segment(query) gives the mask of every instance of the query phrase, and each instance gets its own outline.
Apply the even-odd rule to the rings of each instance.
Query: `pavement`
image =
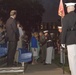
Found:
[[[1,73],[0,75],[70,75],[70,74],[66,72],[63,74],[63,69],[59,67],[55,64],[53,63],[50,65],[44,65],[41,63],[33,65],[32,64],[28,64],[27,68],[26,68],[24,73],[7,73],[5,74]],[[26,64],[25,63],[25,65],[26,65]]]

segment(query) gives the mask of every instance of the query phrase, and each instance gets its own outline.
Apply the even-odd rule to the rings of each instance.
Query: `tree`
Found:
[[[42,20],[42,16],[44,12],[44,8],[43,7],[38,1],[39,0],[3,0],[2,5],[2,9],[7,12],[4,12],[4,14],[8,14],[4,17],[6,17],[6,20],[9,16],[9,11],[12,9],[16,9],[18,12],[17,16],[17,20],[19,20],[24,27],[27,26],[25,27],[36,27],[36,25],[40,24]],[[30,26],[28,26],[28,25],[29,25]],[[28,29],[29,28],[27,28],[27,29]]]

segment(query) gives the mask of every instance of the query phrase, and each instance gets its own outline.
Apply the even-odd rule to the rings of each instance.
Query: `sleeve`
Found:
[[[67,29],[68,23],[67,19],[64,17],[62,20],[62,29],[61,40],[61,44],[65,44],[66,42]]]

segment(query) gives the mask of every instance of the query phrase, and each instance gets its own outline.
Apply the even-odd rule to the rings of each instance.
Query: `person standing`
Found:
[[[46,42],[47,44],[46,55],[45,64],[51,64],[52,62],[52,56],[53,46],[53,42],[51,36],[50,37],[49,33],[47,29],[45,32],[44,30]]]
[[[22,42],[23,30],[19,22],[17,22],[17,27],[19,31],[19,39],[17,45],[17,47],[14,60],[17,64],[18,62],[18,57],[19,53],[18,49],[21,48],[22,48]]]
[[[50,36],[52,40],[53,46],[52,56],[52,60],[56,59],[55,58],[55,48],[54,43],[55,45],[54,38],[54,33],[50,33]]]
[[[17,51],[18,49],[18,48],[22,48],[22,40],[23,32],[23,28],[18,21],[17,25],[19,32],[19,40],[17,46]]]
[[[58,30],[60,34],[59,37],[58,43],[59,47],[60,59],[60,63],[63,64],[65,63],[65,53],[62,48],[61,45],[61,38],[62,30],[62,26],[58,26]]]
[[[39,51],[40,51],[38,39],[38,33],[36,32],[35,31],[32,35],[30,42],[30,49],[33,55],[32,65],[33,64],[37,64],[38,62],[37,61],[39,57]]]
[[[41,62],[44,63],[46,58],[46,42],[44,34],[41,30],[39,33],[39,37],[40,47],[41,55],[40,53],[41,57]]]
[[[6,34],[8,42],[8,48],[7,61],[7,65],[8,67],[12,67],[14,63],[14,58],[16,50],[17,44],[18,39],[19,41],[19,33],[16,22],[15,17],[16,19],[17,11],[15,10],[11,10],[10,12],[10,16],[6,23]]]
[[[74,12],[75,8],[75,5],[76,3],[69,2],[71,3],[65,3],[65,4],[67,8],[67,13],[69,13],[65,16],[64,17],[62,20],[62,32],[61,41],[61,45],[64,49],[66,44],[68,54],[69,68],[70,66],[71,75],[76,75],[76,13]]]

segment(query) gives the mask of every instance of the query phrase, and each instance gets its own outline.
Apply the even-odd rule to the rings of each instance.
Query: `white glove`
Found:
[[[62,48],[65,48],[65,44],[61,44]]]

